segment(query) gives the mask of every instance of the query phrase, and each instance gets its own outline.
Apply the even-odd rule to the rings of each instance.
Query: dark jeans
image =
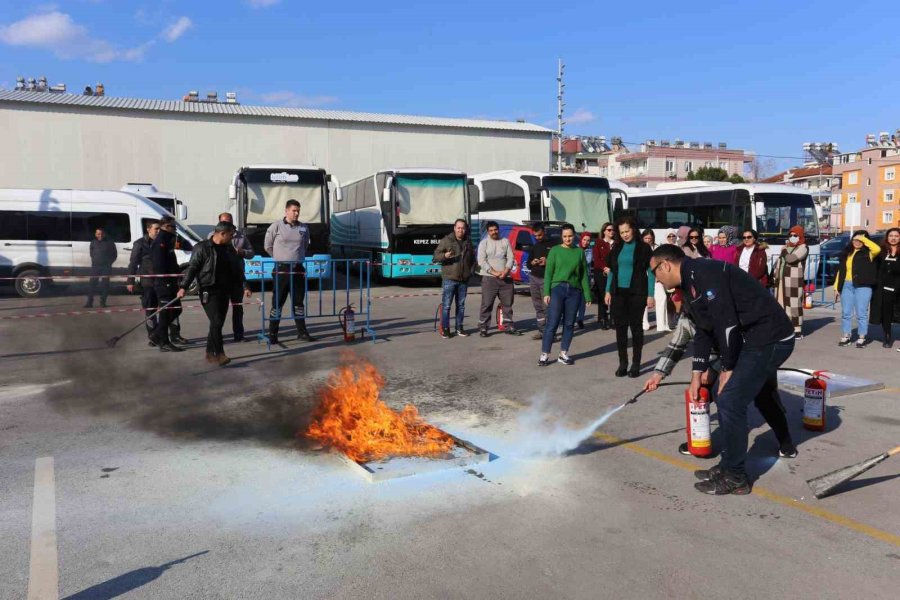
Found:
[[[200,296],[201,303],[209,320],[209,331],[206,348],[207,353],[219,355],[224,354],[224,345],[222,331],[232,295],[229,291],[214,287],[201,288]]]
[[[487,330],[490,323],[494,302],[498,297],[504,316],[504,320],[510,328],[514,329],[513,320],[513,313],[514,285],[511,279],[502,280],[490,275],[483,275],[481,285],[482,295],[479,320],[479,329]]]
[[[769,390],[777,390],[777,370],[789,357],[793,351],[795,343],[794,338],[786,341],[770,344],[761,348],[743,348],[730,378],[717,398],[718,414],[723,440],[722,454],[720,463],[723,469],[738,475],[745,475],[745,465],[748,443],[749,428],[747,420],[747,407],[767,385]]]
[[[243,304],[243,289],[238,287],[230,292],[230,301],[232,308],[232,328],[235,341],[243,339],[244,335],[243,317],[244,313]]]
[[[543,331],[546,324],[546,313],[547,307],[543,300],[544,284],[544,278],[531,274],[529,277],[529,290],[531,298],[536,315],[537,326],[539,330]]]
[[[627,365],[628,361],[627,348],[628,330],[631,329],[633,359],[631,363],[639,368],[641,360],[644,335],[642,324],[643,314],[647,304],[647,296],[640,294],[632,294],[630,289],[617,289],[612,299],[611,314],[615,320],[616,340],[620,365]]]
[[[445,279],[442,284],[442,301],[441,324],[442,328],[446,330],[449,328],[451,303],[455,302],[456,307],[455,318],[455,326],[457,330],[463,329],[463,322],[465,314],[465,303],[467,295],[468,283],[463,281],[457,281]]]
[[[549,353],[552,347],[552,343],[561,320],[564,324],[560,349],[564,352],[568,352],[574,333],[574,325],[579,308],[584,302],[584,296],[582,290],[567,283],[559,283],[551,289],[551,298],[548,313],[548,325],[544,331],[542,341],[542,353]]]
[[[786,411],[779,394],[776,382],[767,379],[760,391],[754,398],[753,402],[758,411],[772,430],[779,444],[787,442],[793,443],[792,438],[786,416]],[[718,395],[717,392],[718,388],[717,384],[718,376],[717,366],[713,367],[710,387],[714,402]]]
[[[882,294],[881,299],[881,313],[880,317],[885,341],[893,339],[892,333],[892,329],[894,317],[894,309],[897,298],[898,291],[891,291],[883,289],[875,292]]]
[[[158,344],[170,342],[169,332],[170,326],[174,325],[178,323],[178,318],[182,311],[180,300],[175,300],[172,305],[160,311],[156,326],[151,334],[151,340]],[[178,287],[177,280],[164,278],[157,278],[154,283],[154,287],[159,307],[161,307],[176,298]]]
[[[289,294],[292,300],[292,314],[299,333],[306,331],[304,302],[305,298],[305,271],[300,264],[276,263],[274,268],[279,274],[275,275],[273,281],[272,306],[270,312],[270,326],[276,330],[281,319],[282,308]]]
[[[91,266],[91,272],[90,287],[87,299],[87,303],[92,303],[94,295],[97,295],[97,289],[99,284],[99,294],[101,303],[105,304],[108,296],[110,283],[109,277],[111,274],[112,266]]]
[[[597,298],[598,314],[598,320],[603,321],[608,319],[608,308],[603,300],[605,295],[607,280],[607,276],[601,271],[594,271],[595,289],[595,293]]]
[[[144,310],[145,317],[150,317],[157,310],[159,305],[155,288],[150,282],[146,286],[142,286],[141,306]],[[147,331],[148,337],[152,337],[153,331],[157,325],[158,321],[158,317],[153,317],[146,321],[145,324]]]

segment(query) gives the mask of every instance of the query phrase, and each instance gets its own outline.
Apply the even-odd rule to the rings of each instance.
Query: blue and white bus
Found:
[[[331,251],[334,258],[360,258],[373,260],[373,273],[384,278],[440,277],[440,265],[433,263],[433,253],[440,239],[452,231],[454,222],[460,218],[468,220],[467,176],[463,172],[444,169],[403,168],[384,170],[341,186],[341,195],[332,202],[331,227]]]
[[[330,185],[333,190],[339,189],[337,181],[323,169],[315,166],[291,165],[250,165],[242,167],[236,172],[229,190],[229,197],[232,201],[236,226],[244,230],[255,252],[255,257],[245,260],[246,278],[251,281],[263,279],[270,280],[275,260],[266,255],[263,246],[266,231],[271,224],[284,218],[285,205],[288,200],[295,199],[301,203],[300,221],[308,225],[310,233],[310,244],[305,261],[307,278],[331,278],[329,242]]]

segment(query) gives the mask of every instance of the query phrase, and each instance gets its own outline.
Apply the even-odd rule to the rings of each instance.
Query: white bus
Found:
[[[492,220],[498,222],[502,231],[512,226],[535,221],[569,222],[580,231],[588,231],[596,235],[603,223],[613,221],[614,205],[610,181],[600,176],[583,174],[529,172],[508,170],[475,175],[469,188],[470,205],[473,221],[473,237],[479,238],[485,223]],[[615,189],[617,197],[624,200],[626,196],[623,189]]]
[[[271,224],[284,218],[285,205],[288,200],[295,199],[301,204],[300,220],[309,227],[310,243],[305,262],[307,278],[331,278],[329,235],[330,189],[339,189],[337,181],[323,169],[315,166],[293,165],[249,165],[241,167],[235,174],[229,192],[236,225],[244,231],[257,256],[245,261],[246,276],[248,280],[270,279],[275,261],[264,254],[264,240],[266,231]]]
[[[118,191],[71,190],[63,189],[0,189],[0,276],[12,277],[17,293],[24,297],[35,297],[44,292],[50,283],[67,283],[78,281],[73,277],[89,275],[91,264],[89,246],[97,228],[104,229],[106,236],[116,244],[118,256],[113,266],[113,275],[126,275],[132,244],[144,235],[149,222],[170,214],[157,204],[138,194]],[[185,225],[178,223],[176,239],[176,257],[182,270],[187,266],[193,244],[202,239]]]
[[[735,184],[720,182],[693,181],[661,184],[655,189],[633,188],[629,190],[626,214],[634,216],[641,229],[652,228],[659,243],[665,240],[667,232],[685,225],[698,228],[715,239],[719,228],[726,225],[735,225],[742,229],[754,229],[759,232],[760,240],[767,242],[769,257],[777,256],[785,242],[790,228],[796,225],[803,226],[807,245],[811,254],[818,254],[819,238],[817,209],[811,195],[799,188],[780,184]]]
[[[384,170],[342,186],[342,196],[332,203],[331,236],[332,255],[338,258],[362,258],[374,260],[373,272],[384,278],[440,277],[441,266],[433,263],[433,253],[440,239],[452,231],[455,220],[468,218],[467,176],[463,172],[444,169],[403,168]]]

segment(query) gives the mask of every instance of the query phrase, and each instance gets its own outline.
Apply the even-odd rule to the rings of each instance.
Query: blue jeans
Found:
[[[868,331],[869,311],[873,289],[867,286],[855,287],[851,281],[844,281],[840,299],[842,314],[842,335],[849,338],[852,331],[852,318],[855,311],[857,320],[859,337],[866,337]]]
[[[758,348],[743,348],[730,378],[717,398],[718,416],[723,439],[720,467],[732,473],[745,476],[745,463],[748,445],[749,428],[747,420],[747,409],[764,387],[777,391],[777,370],[789,357],[793,351],[795,343],[794,338]]]
[[[542,353],[549,353],[552,347],[552,343],[561,320],[563,323],[563,330],[561,344],[562,352],[568,352],[574,333],[574,325],[579,307],[584,300],[583,291],[579,288],[571,286],[567,283],[560,283],[551,289],[551,298],[548,310],[547,325],[544,331],[542,341]]]
[[[442,302],[441,323],[442,329],[449,330],[450,310],[451,304],[455,298],[456,305],[455,324],[457,330],[462,330],[465,311],[465,302],[467,294],[468,283],[459,281],[449,280],[443,280],[442,287]]]

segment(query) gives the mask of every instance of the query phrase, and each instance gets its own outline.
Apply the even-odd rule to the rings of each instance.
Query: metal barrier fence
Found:
[[[278,261],[272,274],[272,300],[279,298],[285,279],[289,286],[284,305],[291,313],[285,317],[283,311],[273,306],[267,308],[266,279],[260,279],[261,319],[261,328],[258,338],[270,348],[269,325],[275,319],[272,313],[279,312],[278,322],[287,319],[333,317],[340,319],[342,311],[349,307],[355,307],[354,316],[362,337],[367,333],[373,343],[377,337],[371,325],[371,261],[355,259],[332,259],[314,260],[320,264],[314,271],[318,276],[309,277],[302,271],[303,263],[299,261]],[[295,315],[293,302],[296,284],[302,273],[303,315]],[[338,285],[338,267],[342,267],[344,281],[342,286]],[[309,280],[318,281],[317,289],[310,291]],[[351,280],[356,276],[356,286]]]
[[[828,302],[826,294],[827,290],[832,284],[838,270],[838,259],[837,255],[825,253],[808,254],[806,261],[804,276],[804,291],[812,297],[814,304],[832,307],[836,304],[832,301]],[[769,257],[769,273],[774,275],[779,256],[779,254]]]

